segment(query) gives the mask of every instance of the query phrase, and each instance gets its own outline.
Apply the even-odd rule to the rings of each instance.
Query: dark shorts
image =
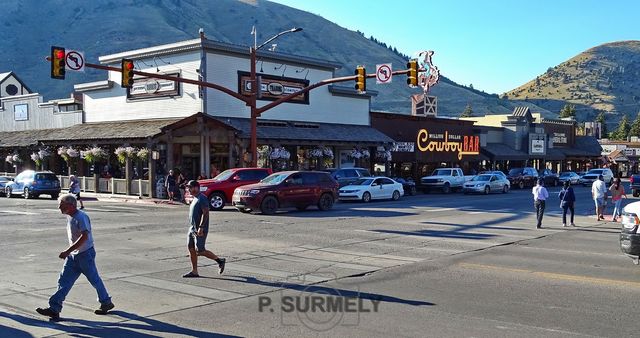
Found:
[[[189,230],[188,235],[188,248],[195,248],[197,252],[201,252],[205,251],[205,245],[206,239],[208,235],[208,231],[205,231],[203,236],[196,236],[196,232],[191,232],[193,231]]]
[[[78,193],[71,193],[77,198],[75,199],[79,201],[81,199],[80,192],[76,192]]]

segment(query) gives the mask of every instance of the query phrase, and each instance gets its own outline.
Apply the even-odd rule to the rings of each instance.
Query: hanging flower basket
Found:
[[[277,147],[273,149],[273,151],[269,154],[270,159],[274,160],[281,159],[287,160],[290,158],[290,154],[287,150],[282,147]]]
[[[139,159],[144,161],[148,159],[150,151],[148,148],[144,147],[142,148],[140,148],[137,152],[137,156]]]
[[[321,148],[314,148],[309,151],[309,157],[312,158],[322,158],[323,156],[323,149]]]
[[[95,146],[82,151],[81,152],[81,157],[86,161],[91,164],[92,164],[98,161],[107,157],[107,154],[105,150],[100,147]]]
[[[376,161],[379,163],[383,163],[391,161],[392,159],[391,151],[390,150],[387,150],[383,151],[377,151],[376,154]]]
[[[80,153],[75,149],[72,147],[68,147],[63,146],[59,147],[57,152],[65,161],[65,162],[69,163],[71,159],[79,157]]]
[[[334,157],[334,155],[332,149],[328,147],[324,147],[322,150],[323,156],[325,159],[333,159]]]

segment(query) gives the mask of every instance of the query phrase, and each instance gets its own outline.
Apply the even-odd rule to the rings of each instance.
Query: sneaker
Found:
[[[575,227],[577,226],[573,223],[571,223],[572,228],[573,227]]]
[[[94,313],[98,315],[106,315],[110,309],[111,310],[116,306],[111,302],[107,304],[101,304],[100,308],[95,310]]]
[[[36,312],[42,315],[50,317],[51,320],[59,320],[59,313],[54,311],[50,308],[38,308],[37,307]]]
[[[219,274],[222,274],[224,272],[225,268],[226,260],[225,258],[221,258],[220,260],[219,267]]]
[[[566,223],[563,223],[562,225],[563,227],[567,227]]]

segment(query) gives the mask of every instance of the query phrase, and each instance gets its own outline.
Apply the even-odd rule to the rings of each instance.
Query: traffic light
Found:
[[[121,87],[126,88],[130,88],[133,86],[134,80],[133,78],[134,74],[134,65],[133,60],[129,59],[122,59],[121,64],[121,76],[122,74],[121,81]]]
[[[416,87],[418,84],[418,63],[417,59],[412,59],[407,62],[408,73],[407,74],[408,78],[407,79],[407,84],[412,87]]]
[[[65,65],[66,67],[65,59],[66,57],[65,48],[52,46],[51,49],[51,78],[58,79],[65,79]]]
[[[356,77],[355,81],[356,83],[354,88],[360,92],[366,92],[366,71],[364,67],[365,66],[358,65],[356,68],[355,73]]]

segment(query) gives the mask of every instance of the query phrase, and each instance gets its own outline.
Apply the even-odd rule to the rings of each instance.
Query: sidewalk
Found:
[[[87,201],[98,201],[134,203],[141,204],[168,205],[183,205],[182,203],[175,201],[171,202],[167,199],[150,198],[146,197],[141,197],[137,195],[124,195],[120,194],[100,193],[86,192],[82,191],[81,196],[82,200]],[[62,190],[62,193],[67,193],[67,190]]]

